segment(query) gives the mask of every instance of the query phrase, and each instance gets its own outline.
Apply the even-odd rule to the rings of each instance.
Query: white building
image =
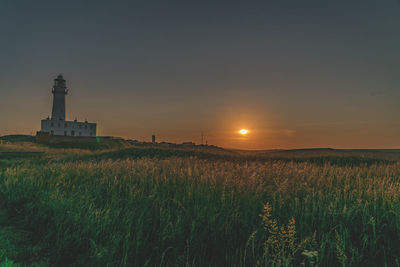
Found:
[[[41,132],[45,133],[49,133],[50,135],[67,136],[72,136],[95,137],[96,135],[96,123],[80,122],[76,120],[72,121],[66,121],[66,112],[65,97],[68,92],[66,85],[66,81],[64,80],[62,75],[58,75],[58,76],[54,81],[54,85],[52,90],[53,98],[52,117],[41,121]]]

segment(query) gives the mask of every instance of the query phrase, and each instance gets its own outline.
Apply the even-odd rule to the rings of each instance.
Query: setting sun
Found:
[[[242,135],[246,135],[248,132],[248,130],[246,129],[242,129],[238,132]]]

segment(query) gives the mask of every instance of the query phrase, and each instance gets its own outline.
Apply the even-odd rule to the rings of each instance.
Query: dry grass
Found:
[[[318,164],[305,160],[301,162],[282,160],[255,161],[243,160],[212,160],[189,157],[145,158],[132,159],[76,160],[50,163],[45,160],[14,165],[0,170],[0,207],[7,219],[0,222],[0,227],[13,227],[30,234],[27,242],[32,248],[19,253],[3,250],[4,255],[16,255],[13,261],[28,264],[39,261],[43,265],[55,265],[63,263],[78,265],[140,266],[144,265],[231,266],[263,265],[268,266],[288,266],[339,265],[348,266],[383,265],[394,266],[399,265],[400,229],[400,163],[376,163],[344,166],[328,163]],[[50,149],[44,151],[50,155],[55,153],[62,157],[93,152],[75,150],[57,151]]]

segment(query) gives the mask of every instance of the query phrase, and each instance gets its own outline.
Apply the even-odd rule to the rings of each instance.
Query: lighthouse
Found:
[[[97,123],[89,123],[86,119],[84,122],[80,122],[76,119],[73,121],[68,121],[66,115],[66,95],[68,94],[68,90],[66,85],[66,81],[60,73],[55,80],[52,88],[53,102],[51,118],[49,117],[41,121],[41,133],[45,133],[49,135],[56,136],[88,137],[96,137],[96,133]]]
[[[67,96],[68,90],[66,86],[66,81],[64,80],[62,74],[58,75],[56,79],[54,79],[54,85],[52,90],[53,96],[53,102],[52,115],[51,119],[54,120],[60,120],[64,121],[66,120],[65,99],[66,94]]]

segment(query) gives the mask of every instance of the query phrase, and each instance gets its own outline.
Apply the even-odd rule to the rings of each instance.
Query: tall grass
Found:
[[[0,229],[10,229],[12,235],[4,235],[0,241],[11,243],[7,248],[0,247],[0,254],[17,263],[48,265],[149,266],[159,265],[212,266],[299,266],[326,265],[361,266],[399,266],[400,249],[400,164],[383,162],[357,165],[332,164],[328,162],[289,161],[285,160],[254,161],[213,160],[190,157],[144,158],[109,159],[93,158],[82,161],[68,161],[39,164],[29,161],[0,169]],[[16,235],[22,237],[14,241]]]

